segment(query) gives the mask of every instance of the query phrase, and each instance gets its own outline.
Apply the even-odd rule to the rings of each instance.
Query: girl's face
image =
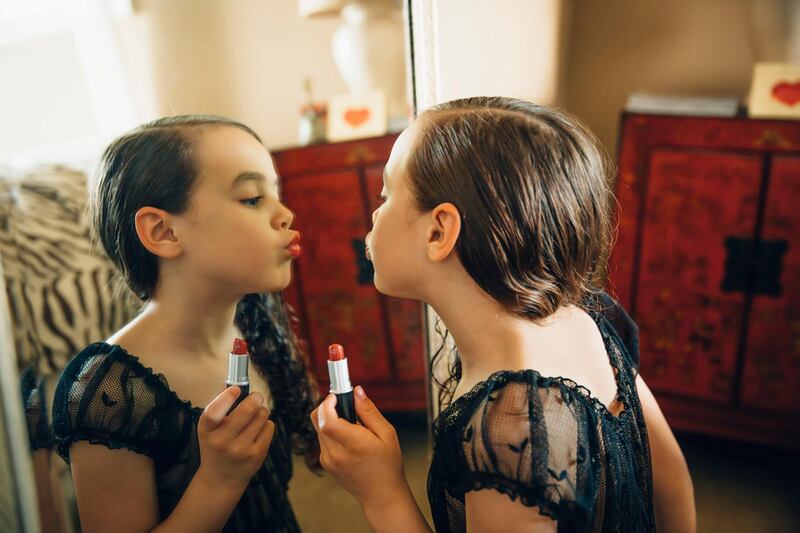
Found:
[[[394,144],[389,160],[384,168],[384,186],[381,195],[384,202],[373,213],[373,228],[366,238],[368,258],[373,262],[375,273],[374,284],[379,291],[387,295],[407,298],[422,299],[422,283],[426,278],[426,269],[429,265],[426,255],[426,232],[428,228],[428,222],[425,216],[417,209],[407,174],[405,160],[414,141],[415,131],[413,125],[402,133]]]
[[[199,174],[187,211],[175,218],[175,228],[183,250],[182,260],[189,265],[188,271],[197,274],[224,290],[240,295],[257,292],[269,292],[285,289],[291,279],[291,261],[293,256],[289,245],[298,243],[299,233],[290,229],[295,215],[279,201],[277,174],[271,157],[263,145],[245,131],[230,126],[210,126],[197,129],[192,150]]]

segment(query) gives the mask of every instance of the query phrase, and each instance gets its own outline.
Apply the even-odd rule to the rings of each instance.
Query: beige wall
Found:
[[[586,122],[614,157],[616,146],[619,117],[629,93],[637,91],[689,95],[728,95],[743,97],[747,94],[754,60],[787,59],[791,32],[797,40],[797,12],[788,8],[797,0],[573,0],[564,90],[566,107]]]
[[[83,3],[84,11],[73,9],[64,14],[55,9],[21,19],[19,36],[11,38],[1,32],[14,29],[14,23],[0,20],[0,122],[0,163],[24,166],[37,163],[91,164],[110,140],[136,124],[167,114],[192,113],[213,113],[231,116],[255,128],[270,148],[297,144],[299,109],[305,102],[303,78],[313,79],[315,100],[324,100],[332,95],[347,91],[331,56],[331,38],[341,19],[334,17],[308,20],[298,17],[296,0],[136,0],[133,13],[114,21],[109,14]],[[96,40],[88,35],[87,28],[107,33],[108,40]],[[124,88],[115,92],[105,90],[108,83]]]
[[[182,113],[218,113],[238,119],[254,128],[270,148],[296,144],[299,109],[305,100],[302,83],[305,76],[313,79],[315,99],[325,99],[331,95],[347,91],[333,63],[330,46],[334,30],[340,22],[340,18],[302,19],[297,15],[297,0],[139,0],[133,18],[120,24],[123,46],[138,105],[149,117]]]
[[[678,94],[727,94],[745,96],[754,60],[783,58],[790,23],[799,26],[797,0],[504,0],[493,3],[476,0],[439,0],[440,18],[461,36],[448,40],[445,30],[440,36],[444,97],[462,96],[466,86],[479,85],[472,92],[511,94],[536,100],[560,102],[587,122],[614,155],[619,114],[629,93],[638,90]],[[309,75],[314,81],[317,100],[346,90],[331,57],[330,42],[339,18],[307,20],[298,17],[296,0],[136,0],[134,14],[118,23],[126,71],[141,121],[167,114],[205,112],[229,115],[253,126],[271,148],[295,144],[299,109],[303,101],[302,79]],[[20,86],[5,83],[0,102],[0,148],[20,149],[78,135],[95,127],[85,95],[79,84],[58,80],[58,98],[52,95],[52,77],[72,63],[59,57],[68,53],[43,52],[54,36],[39,42],[23,43],[0,51],[0,71],[17,76],[21,65],[36,66],[27,70],[29,80]],[[560,10],[568,14],[564,36],[545,20]],[[488,54],[487,42],[505,46],[503,55]],[[800,30],[794,30],[793,57],[800,55]],[[468,11],[481,13],[469,24],[452,24],[453,20],[469,20]],[[559,42],[557,63],[551,47],[552,36]]]
[[[11,153],[34,146],[53,143],[67,138],[88,135],[96,128],[86,86],[82,78],[72,74],[81,68],[75,50],[74,36],[64,31],[47,35],[30,42],[20,42],[0,47],[0,79],[6,80],[0,87],[0,153]],[[31,65],[41,65],[50,63],[52,68],[30,68]],[[22,78],[25,82],[17,82]]]
[[[438,56],[437,101],[443,101],[470,96],[507,96],[521,98],[551,105],[558,100],[558,86],[564,41],[562,33],[563,0],[436,0],[436,43]]]

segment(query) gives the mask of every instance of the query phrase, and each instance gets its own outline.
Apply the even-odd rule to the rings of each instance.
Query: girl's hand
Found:
[[[311,419],[317,431],[321,448],[320,464],[328,472],[365,507],[382,506],[391,502],[400,494],[405,495],[408,491],[403,468],[402,454],[395,429],[381,414],[372,401],[366,397],[363,388],[359,386],[354,391],[356,412],[363,425],[353,424],[338,417],[335,410],[336,398],[332,393],[311,414]]]
[[[201,457],[201,462],[197,475],[211,487],[231,489],[235,491],[243,490],[252,477],[265,460],[275,429],[274,423],[268,419],[269,410],[263,406],[264,400],[262,395],[256,392],[249,394],[227,417],[226,414],[240,394],[239,387],[229,387],[207,405],[198,422],[198,435]]]

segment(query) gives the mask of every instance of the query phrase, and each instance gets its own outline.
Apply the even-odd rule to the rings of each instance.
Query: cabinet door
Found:
[[[722,290],[729,248],[739,242],[748,242],[755,234],[762,158],[720,153],[658,149],[651,153],[641,229],[639,274],[636,295],[636,319],[640,327],[642,374],[654,390],[697,398],[728,402],[732,400],[733,383],[744,310],[745,288]]]
[[[742,403],[748,406],[800,412],[800,405],[797,394],[800,389],[800,232],[800,157],[776,157],[773,161],[769,182],[759,254],[742,384]]]
[[[422,318],[421,302],[412,300],[383,296],[388,322],[389,339],[393,365],[397,378],[402,381],[417,380],[424,381],[425,365],[423,349]],[[366,168],[365,171],[367,192],[369,196],[368,201],[371,213],[378,207],[382,183],[383,165]]]
[[[307,342],[308,338],[306,323],[303,317],[304,313],[302,297],[302,293],[300,287],[301,283],[299,276],[298,268],[296,262],[292,266],[292,281],[283,294],[285,300],[297,319],[291,325],[295,334],[300,339]],[[317,362],[313,356],[313,353],[308,353],[308,360],[309,369],[314,375],[318,374]],[[305,347],[310,350],[310,346]]]
[[[366,275],[359,246],[368,230],[361,181],[356,171],[346,171],[293,176],[284,178],[283,189],[286,203],[296,214],[295,227],[302,233],[303,255],[297,260],[295,271],[299,288],[302,292],[304,328],[307,332],[309,348],[320,382],[327,383],[327,346],[332,343],[342,343],[348,356],[351,378],[354,383],[368,384],[387,380],[391,375],[378,292],[373,287],[371,277]]]

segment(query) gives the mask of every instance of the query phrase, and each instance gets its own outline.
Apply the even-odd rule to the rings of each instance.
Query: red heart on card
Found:
[[[772,96],[779,101],[788,105],[789,106],[793,106],[799,102],[800,102],[800,80],[792,83],[782,81],[773,86],[772,91]]]
[[[347,109],[344,114],[344,119],[347,123],[353,127],[357,127],[363,124],[369,120],[371,113],[368,108],[359,108],[357,109]]]

